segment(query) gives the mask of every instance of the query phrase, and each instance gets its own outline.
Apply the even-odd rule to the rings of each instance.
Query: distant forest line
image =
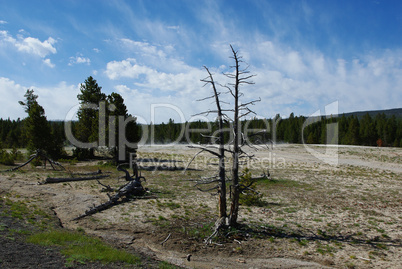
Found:
[[[383,146],[402,147],[402,108],[384,111],[372,112],[359,112],[340,115],[338,117],[326,116],[311,119],[303,116],[294,116],[293,112],[287,119],[279,119],[279,115],[273,119],[254,119],[242,122],[242,126],[247,128],[250,142],[255,143],[268,143],[273,140],[278,143],[282,142],[289,143],[331,144],[375,146]],[[137,137],[141,138],[144,129],[148,129],[148,134],[152,133],[146,140],[146,144],[150,142],[164,144],[175,142],[182,143],[210,143],[212,134],[218,129],[217,123],[200,121],[187,123],[175,123],[171,120],[167,123],[151,125],[138,125],[136,129]],[[0,148],[23,148],[27,146],[29,134],[25,130],[25,119],[21,120],[0,119]],[[49,121],[50,128],[53,136],[63,141],[65,146],[70,145],[65,136],[63,121]],[[226,131],[225,140],[230,141],[230,131]],[[267,130],[264,134],[255,135],[258,130]],[[73,130],[76,123],[73,122]],[[331,134],[326,133],[329,129]],[[204,131],[194,131],[198,129]]]

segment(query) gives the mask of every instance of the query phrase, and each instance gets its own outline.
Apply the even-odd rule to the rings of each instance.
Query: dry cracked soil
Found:
[[[37,184],[48,177],[67,177],[68,173],[89,172],[100,169],[111,177],[100,180],[102,184],[117,187],[125,183],[120,172],[102,160],[63,163],[69,172],[54,171],[49,168],[26,166],[16,172],[0,172],[0,194],[3,200],[2,211],[7,210],[6,199],[15,203],[23,203],[32,208],[38,208],[50,214],[56,226],[71,230],[80,229],[113,245],[139,255],[143,261],[139,268],[171,268],[175,266],[186,268],[402,268],[402,149],[394,148],[359,147],[333,147],[293,145],[286,144],[257,150],[247,149],[256,156],[242,165],[247,166],[253,175],[270,172],[270,179],[257,181],[255,187],[262,195],[260,203],[253,205],[242,205],[239,214],[240,227],[220,233],[209,242],[204,242],[213,232],[212,228],[218,213],[216,191],[200,192],[194,184],[216,174],[217,160],[206,153],[199,154],[186,171],[162,169],[154,171],[143,169],[142,174],[146,179],[143,185],[149,189],[149,196],[130,200],[88,217],[78,220],[72,220],[92,207],[109,200],[102,186],[93,180],[50,184]],[[0,225],[0,268],[60,268],[68,265],[80,268],[119,268],[127,265],[92,262],[68,264],[58,248],[33,245],[25,241],[26,235],[18,231],[37,231],[25,221],[6,214],[1,214]],[[139,148],[138,158],[142,167],[184,167],[199,150],[183,145],[165,146],[143,146]]]

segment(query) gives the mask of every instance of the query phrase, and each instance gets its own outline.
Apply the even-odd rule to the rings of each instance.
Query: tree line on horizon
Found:
[[[336,141],[327,138],[327,125],[333,123],[338,123],[338,144],[347,145],[380,146],[402,147],[402,118],[394,115],[388,117],[383,113],[378,113],[374,118],[367,113],[359,119],[356,115],[345,116],[344,114],[338,117],[320,117],[318,121],[307,126],[303,131],[303,138],[302,135],[302,127],[307,118],[303,116],[295,116],[292,112],[288,118],[278,120],[279,114],[273,119],[264,120],[260,119],[254,119],[242,122],[242,126],[246,125],[250,129],[260,130],[267,129],[267,123],[269,127],[266,133],[262,138],[260,135],[257,142],[250,137],[252,143],[266,143],[272,140],[272,131],[275,129],[276,133],[275,139],[277,143],[295,143],[299,144],[304,142],[310,144],[335,144]],[[218,123],[200,121],[181,123],[176,123],[171,119],[168,123],[154,124],[150,124],[141,128],[134,128],[133,140],[138,141],[142,134],[141,132],[142,128],[147,128],[154,131],[153,136],[149,136],[145,143],[155,142],[154,143],[166,144],[174,142],[183,143],[209,143],[209,135],[218,130]],[[13,120],[0,118],[0,148],[27,148],[29,143],[28,124],[28,118]],[[70,142],[66,140],[63,121],[48,121],[49,128],[55,139],[62,141],[64,146],[68,146]],[[93,124],[94,128],[85,128],[87,133],[85,138],[83,135],[77,137],[84,142],[97,141],[98,137],[96,124]],[[73,132],[78,133],[80,123],[77,121],[73,123]],[[210,128],[208,132],[193,132],[190,130],[199,129],[207,130],[205,129]],[[224,132],[225,141],[230,141],[230,133]],[[91,126],[92,124],[80,124],[83,126]],[[91,153],[84,153],[91,157]],[[190,131],[186,134],[185,128]],[[276,122],[276,128],[272,126]]]
[[[242,121],[242,127],[246,126],[250,130],[267,130],[264,136],[253,139],[251,131],[250,143],[269,143],[273,140],[278,143],[294,143],[299,144],[303,143],[314,144],[334,144],[351,145],[374,146],[402,147],[402,117],[397,118],[395,115],[388,117],[383,113],[378,113],[374,118],[367,113],[360,119],[354,115],[345,116],[344,114],[338,117],[327,116],[317,117],[314,122],[303,129],[303,125],[308,118],[304,116],[295,116],[292,112],[289,117],[285,119],[279,119],[281,115],[277,115],[274,119],[253,119],[246,121]],[[163,144],[170,143],[174,141],[182,143],[190,142],[195,143],[208,143],[210,134],[215,132],[218,128],[217,122],[210,123],[199,121],[183,124],[190,125],[186,128],[191,131],[187,134],[181,134],[184,126],[171,120],[167,123],[164,123],[152,126],[154,130],[154,142]],[[338,123],[338,130],[329,130],[336,132],[331,135],[327,134],[327,126],[334,123]],[[200,132],[191,132],[192,129],[206,129],[210,125],[211,131],[202,133]],[[226,142],[230,141],[230,132],[224,132]]]

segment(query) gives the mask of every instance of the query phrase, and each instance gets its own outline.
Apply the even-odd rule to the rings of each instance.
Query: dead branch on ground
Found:
[[[143,187],[141,183],[142,178],[145,182],[145,178],[141,176],[138,176],[138,171],[134,171],[134,176],[130,176],[129,172],[120,165],[116,168],[120,171],[124,171],[126,175],[126,179],[129,179],[129,182],[124,185],[120,188],[118,190],[116,194],[112,196],[108,195],[109,201],[103,203],[88,210],[83,214],[73,219],[74,220],[78,220],[83,218],[105,210],[113,206],[121,203],[131,198],[135,198],[144,197],[143,195],[147,192],[147,189]],[[104,186],[106,185],[100,184]]]

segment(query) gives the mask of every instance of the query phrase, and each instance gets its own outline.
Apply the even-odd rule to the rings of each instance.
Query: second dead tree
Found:
[[[224,126],[223,122],[226,115],[222,109],[219,97],[221,93],[217,90],[215,82],[213,76],[207,67],[203,66],[207,72],[209,76],[202,80],[201,81],[206,83],[204,85],[210,84],[213,90],[213,95],[202,100],[210,99],[214,99],[217,107],[217,111],[208,111],[199,114],[203,114],[216,113],[217,115],[219,127],[217,137],[212,137],[214,143],[218,143],[218,152],[214,152],[215,147],[211,146],[210,147],[206,146],[201,147],[201,151],[197,155],[205,151],[216,156],[219,161],[219,169],[218,178],[214,177],[212,181],[203,182],[207,184],[211,183],[218,182],[219,205],[219,218],[216,225],[220,227],[226,223],[227,213],[226,185],[225,157],[224,138],[224,134],[223,130]]]

